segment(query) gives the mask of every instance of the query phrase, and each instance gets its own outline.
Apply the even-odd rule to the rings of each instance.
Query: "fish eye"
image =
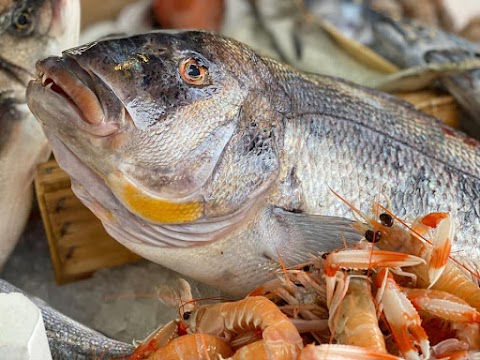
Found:
[[[207,84],[208,80],[208,70],[201,60],[193,57],[189,57],[181,61],[179,66],[179,70],[182,80],[188,84],[193,85],[203,85]]]
[[[32,29],[32,25],[33,23],[32,18],[29,12],[27,11],[22,11],[17,17],[14,22],[14,23],[16,30],[24,34],[28,32]]]

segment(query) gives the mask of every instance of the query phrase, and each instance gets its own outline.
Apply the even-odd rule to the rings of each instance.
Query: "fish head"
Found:
[[[414,21],[406,19],[396,19],[377,13],[373,13],[371,17],[373,37],[373,46],[376,51],[400,67],[403,68],[424,64],[423,53],[428,49],[438,36],[440,32],[424,26]]]
[[[91,208],[100,204],[107,210],[125,208],[130,212],[125,217],[135,216],[150,224],[180,224],[211,220],[211,216],[226,216],[242,207],[241,195],[245,193],[245,182],[231,177],[230,184],[226,174],[247,166],[233,167],[228,161],[239,156],[235,151],[236,146],[250,147],[240,130],[246,96],[264,87],[261,62],[252,50],[235,41],[205,32],[180,32],[174,33],[156,32],[126,38],[112,39],[92,43],[63,52],[63,57],[50,57],[38,63],[39,79],[30,83],[27,93],[29,107],[43,125],[60,165],[89,192],[82,200]],[[98,183],[103,183],[109,188],[102,194],[92,195],[98,188]],[[261,160],[253,163],[257,174],[261,173]],[[238,194],[225,188],[242,188]],[[215,181],[224,182],[221,192]],[[76,160],[61,161],[66,155]],[[84,174],[91,170],[88,181]],[[259,187],[255,186],[249,196]]]
[[[16,99],[24,100],[25,87],[34,75],[35,64],[38,59],[54,54],[60,53],[61,49],[76,45],[78,38],[80,13],[79,0],[2,0],[0,6],[0,92],[13,88]]]

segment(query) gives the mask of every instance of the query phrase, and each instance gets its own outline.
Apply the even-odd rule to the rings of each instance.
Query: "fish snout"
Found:
[[[92,80],[88,73],[76,64],[75,62],[68,58],[50,57],[38,62],[36,67],[39,78],[41,80],[42,86],[62,96],[69,102],[74,104],[78,109],[82,110],[84,120],[93,125],[97,124],[103,121],[104,114],[96,94],[91,90],[95,88]]]
[[[31,82],[30,87],[36,87],[40,89],[50,97],[54,97],[59,106],[61,104],[66,107],[70,108],[75,115],[71,117],[75,125],[85,131],[94,135],[101,136],[108,136],[115,132],[119,129],[123,115],[123,108],[118,102],[112,93],[95,75],[84,68],[74,59],[70,57],[50,57],[38,62],[36,66],[38,76],[37,80]]]

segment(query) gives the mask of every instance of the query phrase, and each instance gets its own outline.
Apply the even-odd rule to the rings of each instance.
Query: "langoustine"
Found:
[[[417,219],[409,227],[385,208],[375,202],[374,211],[383,210],[375,219],[364,217],[365,222],[356,226],[366,237],[353,248],[343,249],[315,257],[309,262],[279,272],[278,277],[253,291],[250,296],[237,302],[201,306],[184,314],[178,324],[190,334],[206,334],[211,336],[212,349],[218,341],[228,345],[233,353],[220,356],[235,359],[257,359],[261,358],[280,359],[437,359],[446,358],[467,359],[480,354],[480,313],[472,301],[479,290],[475,272],[463,268],[450,258],[450,242],[453,236],[453,223],[448,213],[432,213]],[[453,277],[461,278],[463,287],[448,281]],[[155,354],[171,351],[165,346],[156,350]],[[156,360],[163,357],[149,357]],[[462,291],[465,287],[471,291]]]

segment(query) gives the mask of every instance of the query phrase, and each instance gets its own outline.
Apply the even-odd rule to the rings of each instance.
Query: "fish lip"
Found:
[[[104,96],[106,92],[112,92],[103,84],[97,84],[100,80],[96,78],[94,74],[83,68],[75,59],[68,57],[50,57],[36,63],[37,79],[31,82],[30,87],[41,86],[43,90],[52,95],[54,94],[63,99],[68,106],[73,108],[79,116],[83,123],[76,123],[80,128],[94,135],[101,136],[106,136],[111,135],[119,130],[120,126],[124,119],[123,106],[114,114],[109,114],[107,105],[102,97],[98,95],[98,88],[103,85],[102,92]],[[108,96],[107,100],[119,102],[119,99],[114,96]]]
[[[66,59],[62,58],[50,58],[37,62],[36,67],[38,79],[44,87],[62,96],[77,108],[85,121],[92,125],[97,125],[103,121],[105,115],[98,98],[92,90],[91,80],[87,72],[78,67],[72,71],[72,69],[67,69]],[[68,64],[70,67],[73,63]]]

